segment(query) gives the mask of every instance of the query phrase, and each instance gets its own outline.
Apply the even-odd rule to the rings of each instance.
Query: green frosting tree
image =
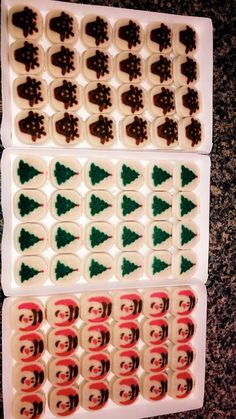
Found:
[[[77,206],[79,205],[75,203],[69,199],[68,199],[64,197],[60,194],[58,192],[56,199],[55,206],[57,215],[60,216],[66,213]]]
[[[134,263],[129,261],[128,259],[124,258],[123,257],[122,266],[121,264],[122,277],[123,277],[130,274],[142,266],[139,265],[137,265]]]
[[[93,248],[99,245],[110,238],[112,237],[110,236],[105,233],[94,227],[92,227],[91,230],[89,238],[90,240],[91,245]]]
[[[20,234],[18,240],[20,244],[20,247],[21,251],[25,251],[24,250],[29,248],[40,241],[44,240],[44,238],[39,238],[39,237],[35,235],[30,233],[23,228],[22,228],[20,232]]]
[[[60,249],[63,247],[64,247],[69,244],[73,241],[77,239],[79,239],[79,237],[74,236],[74,235],[69,232],[68,232],[60,227],[58,227],[56,234],[55,239],[57,246],[58,249]]]
[[[42,173],[36,169],[32,166],[20,159],[17,171],[17,173],[20,179],[20,182],[23,184],[27,183],[30,180],[36,176]]]
[[[95,185],[99,183],[106,178],[110,176],[111,176],[111,174],[102,168],[97,165],[93,163],[91,163],[89,171],[89,175],[92,185]]]
[[[90,277],[91,278],[95,276],[97,276],[109,269],[111,269],[110,267],[106,267],[106,266],[97,262],[96,260],[92,259],[89,267]]]
[[[187,214],[193,210],[196,206],[192,201],[186,198],[182,195],[181,194],[180,210],[181,216],[183,216]]]
[[[168,209],[171,205],[169,203],[162,199],[154,195],[152,205],[153,216],[155,216],[159,215]]]
[[[186,258],[182,256],[181,255],[181,259],[180,274],[181,274],[186,272],[194,266],[194,265],[191,261]]]
[[[20,278],[22,283],[26,281],[27,281],[40,273],[44,272],[43,271],[43,270],[40,271],[29,266],[22,262],[19,273]]]
[[[122,200],[121,204],[122,210],[122,215],[125,216],[131,213],[137,209],[141,207],[141,205],[134,200],[125,195],[124,194]]]
[[[181,165],[181,186],[183,187],[187,185],[193,181],[197,176],[194,172],[185,166],[183,165]]]
[[[55,268],[56,280],[58,280],[64,278],[64,277],[69,275],[70,273],[78,271],[78,269],[74,269],[70,267],[59,261],[58,260]]]
[[[164,261],[163,261],[155,256],[154,257],[152,263],[152,274],[154,275],[161,272],[166,269],[169,265],[169,264]]]
[[[128,246],[129,245],[137,240],[142,236],[133,231],[125,226],[124,226],[122,234],[122,243],[124,247]]]
[[[168,239],[171,235],[164,230],[156,226],[154,226],[153,231],[152,237],[153,241],[153,245],[155,246],[162,243]]]
[[[74,176],[78,174],[79,173],[77,173],[68,167],[64,165],[59,162],[56,162],[54,170],[54,175],[59,186],[60,185],[64,183],[69,179]]]
[[[181,227],[181,244],[182,246],[186,244],[193,239],[196,235],[192,230],[188,228],[183,225]]]
[[[155,187],[159,186],[160,185],[170,178],[172,177],[169,173],[156,165],[153,168],[152,175],[153,183]]]
[[[90,209],[91,215],[94,216],[97,214],[98,214],[107,208],[111,206],[111,205],[107,203],[107,202],[102,199],[101,199],[97,196],[93,194],[92,193],[89,205]]]
[[[43,205],[41,204],[40,204],[34,200],[28,197],[21,193],[19,197],[18,206],[19,211],[21,216],[23,217],[26,215],[27,215],[33,211]]]
[[[140,175],[137,171],[124,164],[122,166],[121,173],[121,177],[123,185],[125,186],[131,183],[139,177]]]

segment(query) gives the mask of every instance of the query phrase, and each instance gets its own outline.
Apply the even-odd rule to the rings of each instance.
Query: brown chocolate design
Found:
[[[96,21],[89,22],[86,24],[85,29],[85,33],[95,39],[96,46],[99,46],[101,42],[102,43],[109,40],[108,33],[108,23],[104,21],[101,17],[97,16],[95,20]]]
[[[119,63],[119,66],[121,71],[126,73],[129,74],[129,80],[131,81],[136,78],[141,77],[142,73],[141,72],[141,58],[134,54],[130,53],[127,59],[123,60]]]
[[[171,29],[166,26],[166,25],[162,23],[159,28],[153,29],[150,34],[151,41],[152,41],[158,44],[160,52],[161,52],[169,47],[171,47]]]
[[[21,11],[13,13],[12,18],[12,24],[17,27],[21,29],[22,29],[24,37],[28,38],[28,35],[33,35],[34,32],[38,32],[37,23],[37,13],[35,12],[31,9],[27,7],[23,7],[25,8]]]
[[[126,128],[126,132],[127,136],[128,136],[135,139],[136,145],[138,145],[148,139],[147,128],[147,121],[142,118],[135,116],[133,122],[129,124],[127,124]]]
[[[143,91],[137,87],[130,85],[129,90],[126,91],[121,94],[121,98],[124,105],[128,106],[131,108],[131,112],[134,113],[134,112],[144,108],[143,101]]]
[[[20,131],[23,133],[30,135],[33,142],[36,142],[36,140],[41,138],[42,136],[46,136],[45,125],[45,119],[44,115],[39,115],[38,113],[31,111],[29,111],[28,115],[26,118],[22,119],[18,122]]]
[[[195,114],[198,109],[199,111],[199,99],[197,90],[192,89],[188,87],[187,89],[188,91],[184,96],[183,94],[182,100],[183,106],[189,109],[191,116],[194,112]]]
[[[74,61],[74,51],[70,49],[63,46],[61,46],[59,51],[51,55],[51,61],[53,65],[60,68],[61,69],[61,73],[64,77],[65,74],[75,70]]]
[[[193,143],[191,144],[193,148],[193,146],[198,144],[201,140],[201,124],[197,119],[191,118],[191,124],[187,125],[185,129],[186,135],[186,137]]]
[[[127,41],[128,45],[129,50],[130,49],[138,44],[141,44],[140,33],[140,26],[131,20],[129,20],[129,24],[123,26],[119,28],[118,32],[118,36],[122,39],[126,41]]]
[[[93,123],[90,124],[89,127],[90,134],[99,138],[101,144],[106,144],[104,143],[108,142],[114,138],[113,131],[113,121],[102,115],[100,115],[98,119],[98,120]]]
[[[167,88],[162,87],[161,91],[160,93],[153,96],[153,99],[154,105],[163,109],[163,113],[164,115],[168,112],[175,109],[174,98],[174,92]]]
[[[14,51],[14,57],[16,61],[21,63],[25,65],[25,70],[28,72],[36,67],[39,67],[38,54],[39,48],[31,43],[25,41],[23,47],[19,48]]]
[[[29,102],[29,106],[32,107],[36,104],[37,104],[41,101],[43,101],[42,92],[42,84],[40,80],[38,81],[34,78],[27,76],[26,78],[26,82],[22,83],[17,86],[17,93],[19,97],[28,101]]]
[[[63,103],[64,104],[64,108],[67,109],[72,106],[78,104],[77,95],[77,85],[72,83],[72,82],[65,80],[64,79],[62,85],[58,86],[59,87],[54,88],[54,95],[55,99]]]
[[[98,106],[100,112],[112,106],[111,95],[111,89],[110,87],[100,83],[97,83],[97,88],[93,89],[94,90],[89,91],[88,96],[89,101],[94,104]]]
[[[168,81],[169,78],[170,80],[172,76],[171,65],[171,60],[166,57],[165,57],[162,55],[161,54],[159,60],[151,64],[151,72],[156,75],[160,77],[160,82],[163,83],[164,81]]]
[[[196,81],[197,77],[197,63],[192,59],[188,57],[186,57],[186,61],[185,62],[181,64],[181,72],[187,79],[187,84],[189,84],[191,82]]]
[[[185,49],[185,53],[188,54],[188,52],[191,52],[196,49],[196,33],[192,28],[187,25],[185,30],[180,31],[179,35],[179,39],[182,44],[186,47]]]
[[[100,77],[106,75],[104,74],[109,74],[108,57],[109,59],[108,55],[101,51],[97,50],[96,49],[95,55],[90,57],[86,60],[86,64],[88,68],[96,73],[96,77],[99,79]]]
[[[167,144],[168,146],[178,140],[178,128],[177,121],[174,121],[174,120],[167,117],[165,118],[165,122],[157,127],[157,132],[159,137],[164,138],[167,142]]]
[[[73,17],[69,16],[68,14],[62,11],[60,15],[52,18],[50,19],[49,26],[50,30],[51,30],[59,34],[61,42],[63,42],[67,39],[74,37],[73,26]]]
[[[64,113],[64,117],[57,121],[56,122],[55,127],[56,125],[56,132],[61,135],[65,137],[67,143],[69,143],[75,139],[80,137],[78,128],[79,124],[79,118],[67,113]]]

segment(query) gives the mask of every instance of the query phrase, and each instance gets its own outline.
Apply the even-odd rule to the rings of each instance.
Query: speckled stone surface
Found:
[[[211,177],[210,243],[209,276],[207,284],[208,298],[206,373],[205,399],[203,408],[198,410],[164,416],[169,418],[224,419],[229,418],[236,419],[236,407],[235,396],[236,392],[235,379],[236,364],[233,355],[233,344],[236,327],[235,320],[236,302],[235,283],[235,269],[236,249],[232,246],[236,228],[235,203],[234,199],[235,189],[236,158],[232,158],[236,148],[234,138],[235,116],[235,56],[233,56],[233,49],[236,45],[236,38],[233,32],[233,21],[235,1],[231,0],[194,0],[188,1],[172,0],[168,1],[160,0],[147,1],[147,0],[124,1],[110,0],[84,0],[83,3],[109,6],[122,7],[184,15],[206,16],[212,19],[214,28],[214,143],[211,155],[212,166]],[[0,418],[2,418],[2,395],[0,401]],[[1,301],[4,296],[1,292]]]

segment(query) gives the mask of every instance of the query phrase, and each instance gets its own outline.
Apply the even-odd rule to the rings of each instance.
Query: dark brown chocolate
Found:
[[[99,107],[99,111],[101,112],[106,109],[107,109],[112,106],[111,93],[111,89],[110,87],[100,83],[97,83],[97,87],[89,92],[88,95],[88,100]]]
[[[22,29],[24,37],[28,38],[27,37],[34,34],[34,32],[38,33],[37,22],[37,13],[35,12],[31,9],[27,7],[24,7],[24,9],[18,12],[13,13],[12,16],[12,24],[17,27],[21,29]]]
[[[171,60],[166,57],[165,57],[162,55],[161,54],[159,60],[151,64],[151,72],[156,75],[160,77],[160,82],[163,83],[164,81],[168,81],[169,78],[170,80],[172,76],[171,65]]]
[[[187,84],[196,81],[197,77],[197,62],[192,59],[188,57],[186,57],[186,61],[185,62],[181,64],[181,72],[187,79]]]
[[[64,113],[64,117],[57,121],[55,125],[57,133],[65,137],[67,143],[71,143],[70,142],[75,140],[75,138],[80,138],[78,126],[79,128],[79,118],[72,115],[67,113]]]
[[[141,58],[134,54],[130,53],[127,59],[121,61],[119,64],[120,71],[127,73],[129,76],[129,80],[131,81],[136,78],[141,77],[142,73],[141,72]]]
[[[78,104],[77,95],[77,85],[72,83],[72,82],[65,80],[63,80],[62,85],[58,86],[59,87],[54,88],[54,95],[55,99],[63,103],[65,109],[67,109],[72,106]]]
[[[188,52],[191,52],[196,49],[196,33],[192,28],[187,25],[185,30],[180,31],[179,35],[179,39],[182,44],[186,47],[185,49],[185,53],[188,54]]]
[[[60,15],[52,18],[50,19],[49,26],[50,30],[51,30],[59,34],[61,42],[63,42],[67,39],[69,39],[75,35],[73,31],[73,17],[70,16],[66,13],[62,11]]]
[[[185,130],[186,136],[192,143],[192,147],[196,145],[200,142],[201,142],[201,124],[197,119],[191,118],[191,122],[190,124],[186,126]]]
[[[97,16],[95,20],[91,22],[88,22],[85,27],[85,33],[95,39],[96,46],[98,46],[102,43],[109,40],[108,33],[108,23],[101,18],[102,17]]]
[[[144,108],[143,99],[143,91],[137,87],[132,85],[130,85],[129,90],[126,91],[121,94],[121,99],[123,104],[130,107],[132,113],[133,113],[140,110],[138,109],[142,109]]]
[[[113,129],[113,121],[102,115],[98,116],[98,120],[93,123],[90,124],[89,127],[90,134],[100,139],[100,143],[103,144],[110,141],[114,138]]]
[[[109,70],[108,61],[109,58],[108,55],[101,51],[97,50],[96,49],[95,55],[94,55],[90,57],[86,60],[86,64],[88,68],[89,69],[95,72],[98,79],[106,74],[109,74]]]
[[[74,51],[70,49],[63,46],[61,46],[59,51],[51,55],[51,61],[53,65],[60,68],[61,69],[61,73],[64,77],[65,74],[75,70],[74,61],[74,55],[75,55]]]
[[[178,126],[177,121],[174,121],[174,120],[167,117],[165,118],[165,122],[157,127],[157,130],[158,136],[166,140],[168,146],[178,140]]]
[[[162,87],[161,91],[160,93],[153,96],[153,101],[154,105],[163,109],[164,116],[167,112],[169,112],[175,109],[174,98],[174,92],[171,90],[167,88]]]
[[[148,139],[147,126],[147,121],[142,118],[135,116],[133,122],[129,124],[127,124],[126,128],[126,132],[127,136],[132,138],[135,139],[136,145],[138,145],[142,143],[146,140]]]
[[[19,48],[14,51],[14,57],[17,62],[21,63],[25,66],[25,70],[28,72],[36,67],[39,67],[38,54],[39,48],[31,43],[25,41],[23,47]]]
[[[161,52],[169,47],[171,47],[171,30],[169,27],[162,23],[159,28],[158,28],[151,30],[150,36],[151,40],[159,45],[159,48],[160,52]]]
[[[192,89],[188,87],[188,91],[184,96],[183,94],[182,100],[183,106],[190,110],[190,114],[191,116],[194,112],[195,114],[198,109],[199,111],[199,96],[197,90]]]
[[[20,131],[23,133],[30,135],[33,142],[36,142],[36,140],[41,138],[42,136],[46,136],[45,125],[45,119],[44,115],[40,115],[37,113],[29,110],[27,118],[22,119],[18,122]]]
[[[28,101],[29,102],[29,106],[32,107],[37,104],[41,101],[43,101],[42,92],[42,84],[40,80],[39,81],[33,78],[27,76],[26,78],[26,82],[22,83],[17,86],[17,93],[19,97]]]
[[[118,35],[121,39],[125,40],[128,44],[128,48],[130,49],[138,44],[141,44],[140,33],[140,26],[135,23],[134,21],[130,20],[129,19],[129,23],[126,25],[120,27],[118,31]]]

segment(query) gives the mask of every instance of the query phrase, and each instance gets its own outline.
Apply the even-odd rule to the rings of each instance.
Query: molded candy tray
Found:
[[[3,74],[2,92],[3,104],[2,138],[4,146],[61,147],[84,147],[122,149],[162,149],[210,153],[212,143],[212,24],[210,19],[195,17],[169,15],[150,12],[74,4],[43,0],[37,3],[23,0],[19,3],[26,6],[25,12],[18,9],[15,0],[2,0],[1,55]],[[39,8],[39,15],[32,17],[26,7]],[[61,27],[68,28],[65,32],[60,32]],[[130,72],[130,68],[136,68],[137,72]],[[28,22],[28,26],[24,28],[24,21]],[[132,15],[132,21],[126,18]],[[162,45],[160,39],[166,40]],[[11,8],[8,22],[8,13]]]
[[[139,153],[133,152],[128,156],[121,152],[113,152],[112,157],[103,151],[98,151],[95,159],[89,151],[80,151],[79,156],[75,156],[72,150],[48,150],[11,149],[3,151],[2,170],[3,175],[2,194],[4,225],[2,252],[2,284],[4,292],[8,295],[30,295],[105,289],[140,286],[144,287],[190,283],[205,282],[207,278],[208,254],[209,188],[210,159],[206,156],[188,155],[173,153],[171,160],[167,154],[143,152],[141,162]]]
[[[3,310],[3,360],[4,418],[31,417],[40,417],[50,419],[56,416],[69,416],[73,418],[99,418],[110,417],[118,419],[123,413],[134,419],[198,408],[202,406],[204,391],[206,307],[206,291],[204,285],[194,285],[168,288],[138,289],[66,295],[34,297],[10,298],[5,300]]]

